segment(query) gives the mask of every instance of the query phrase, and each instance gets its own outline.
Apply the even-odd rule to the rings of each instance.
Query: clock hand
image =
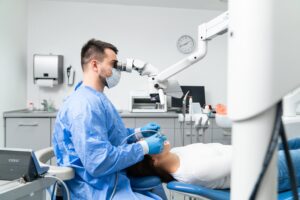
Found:
[[[186,46],[185,45],[189,43],[190,42],[186,42],[182,44],[178,47]]]

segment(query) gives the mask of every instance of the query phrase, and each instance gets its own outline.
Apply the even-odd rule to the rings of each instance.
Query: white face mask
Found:
[[[110,88],[114,87],[115,86],[119,83],[121,76],[121,71],[118,70],[114,68],[112,68],[112,75],[109,77],[105,78],[107,87]]]

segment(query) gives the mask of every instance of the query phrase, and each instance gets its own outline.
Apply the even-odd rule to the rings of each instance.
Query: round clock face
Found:
[[[194,51],[195,45],[194,41],[192,37],[188,35],[184,35],[180,37],[177,42],[177,47],[180,52],[186,54],[188,54]]]

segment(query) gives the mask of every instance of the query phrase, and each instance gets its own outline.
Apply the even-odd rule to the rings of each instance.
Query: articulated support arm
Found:
[[[154,83],[153,82],[154,78],[158,73],[158,69],[156,68],[152,65],[148,63],[141,60],[135,59],[127,59],[126,62],[117,62],[115,66],[114,67],[119,70],[122,71],[130,72],[131,74],[132,70],[138,71],[137,72],[142,76],[148,76],[149,78],[149,91],[148,91],[152,101],[158,101],[161,103],[160,104],[164,105],[166,104],[164,96],[164,93],[162,89],[154,87]]]
[[[201,24],[198,28],[198,50],[194,53],[187,57],[181,60],[175,64],[169,67],[160,73],[155,77],[158,83],[162,83],[162,84],[171,77],[182,71],[203,58],[204,58],[207,52],[207,41],[212,39],[213,38],[226,32],[227,32],[229,17],[228,11],[227,11],[207,23]]]
[[[128,58],[127,60],[126,58],[126,62],[117,62],[115,66],[115,68],[120,70],[121,71],[132,72],[132,70],[136,70],[141,76],[150,76],[148,77],[154,76],[158,74],[158,69],[156,68],[152,65],[148,63],[141,60]]]
[[[151,99],[156,100],[159,98],[161,104],[165,104],[163,96],[164,94],[178,98],[181,98],[183,94],[182,93],[179,83],[175,80],[171,80],[170,78],[180,72],[202,59],[206,55],[207,49],[207,41],[215,37],[216,36],[227,32],[228,20],[228,11],[215,18],[207,23],[203,24],[198,27],[199,36],[198,41],[198,50],[194,53],[187,57],[183,59],[159,73],[158,72],[157,68],[146,62],[140,60],[134,59],[127,59],[126,62],[117,62],[115,66],[119,70],[128,72],[132,72],[132,70],[136,70],[142,76],[149,76],[149,92]]]

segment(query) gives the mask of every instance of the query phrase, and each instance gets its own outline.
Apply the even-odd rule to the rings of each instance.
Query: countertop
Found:
[[[26,109],[21,109],[23,110],[16,110],[4,112],[3,115],[4,118],[55,118],[57,114],[57,111],[52,112],[44,111],[30,111]],[[176,118],[178,117],[178,113],[174,112],[156,113],[134,113],[127,111],[123,110],[125,111],[120,110],[119,113],[121,117],[132,118],[157,118]]]

